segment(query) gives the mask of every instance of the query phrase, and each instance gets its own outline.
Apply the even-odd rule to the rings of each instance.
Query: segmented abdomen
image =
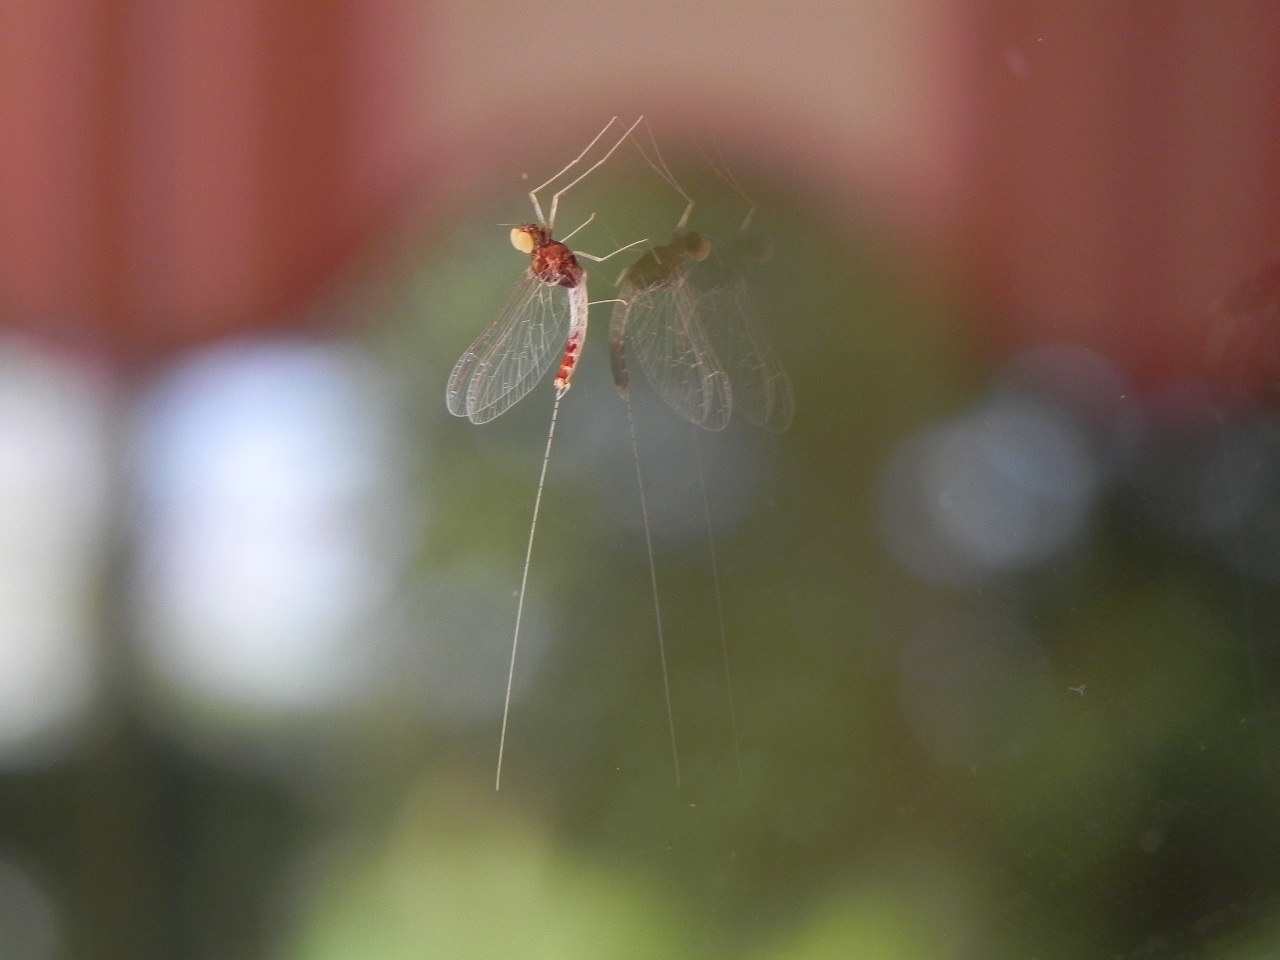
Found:
[[[578,278],[574,285],[564,284],[568,289],[570,304],[570,327],[563,359],[554,382],[555,389],[561,393],[568,389],[580,358],[587,334],[588,308],[586,273],[578,266]]]

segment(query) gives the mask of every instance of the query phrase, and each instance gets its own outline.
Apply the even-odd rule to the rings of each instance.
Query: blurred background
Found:
[[[30,958],[887,958],[1268,957],[1280,952],[1280,82],[1280,6],[1264,1],[1081,4],[1055,0],[592,4],[82,0],[7,1],[0,10],[0,957]],[[636,377],[632,393],[653,538],[683,783],[676,785],[626,411],[607,373],[604,305],[559,420],[529,577],[502,789],[492,789],[515,604],[553,393],[549,378],[504,418],[479,427],[446,413],[448,373],[526,267],[502,227],[532,218],[526,191],[573,158],[610,116],[648,115],[671,170],[699,204],[693,224],[724,246],[750,209],[774,256],[742,276],[795,387],[794,425],[771,434],[737,418],[721,433],[695,432]],[[627,145],[561,203],[559,229],[590,253],[669,236],[684,203]],[[628,254],[591,270],[593,297],[607,298]]]

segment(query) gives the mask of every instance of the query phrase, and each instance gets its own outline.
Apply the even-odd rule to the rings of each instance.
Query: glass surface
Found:
[[[228,106],[235,170],[204,142],[229,139],[195,118],[180,176],[168,167],[169,137],[147,134],[146,164],[202,186],[185,206],[151,183],[101,206],[124,225],[163,212],[137,267],[110,297],[87,280],[69,302],[139,310],[112,348],[30,308],[0,339],[0,958],[740,958],[744,960],[1074,958],[1261,960],[1280,955],[1280,326],[1274,52],[1264,5],[1211,17],[1193,4],[1098,14],[1054,4],[925,4],[744,13],[650,10],[677,54],[583,15],[557,27],[579,43],[552,110],[542,16],[502,8],[439,24],[441,74],[415,73],[412,90],[443,100],[423,170],[389,147],[411,124],[407,99],[309,140],[293,129],[290,154],[263,148]],[[652,112],[666,178],[628,144],[560,201],[554,232],[585,256],[591,323],[571,387],[555,406],[570,296],[554,290],[540,322],[547,370],[518,404],[479,426],[445,409],[451,372],[530,267],[508,236],[534,216],[525,191],[566,161],[629,96]],[[258,23],[247,4],[177,16],[169,54],[193,44],[220,66],[264,52],[300,63],[328,86],[231,69],[263,130],[296,99],[321,113],[348,77],[283,42],[290,19]],[[421,200],[372,240],[343,217],[402,176]],[[358,27],[318,14],[316,45],[337,61]],[[610,321],[626,314],[629,392],[615,388]],[[502,71],[520,72],[519,108],[497,109]],[[518,58],[479,43],[506,28],[522,31]],[[834,83],[847,63],[885,83]],[[932,141],[920,132],[943,113],[956,127]],[[372,173],[361,194],[341,177],[355,166]],[[173,94],[189,106],[210,96],[195,83]],[[679,55],[699,80],[657,69]]]

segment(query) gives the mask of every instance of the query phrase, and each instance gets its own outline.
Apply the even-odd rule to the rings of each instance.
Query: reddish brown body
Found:
[[[551,238],[550,227],[537,224],[523,224],[513,229],[511,237],[514,247],[530,255],[530,273],[543,284],[563,286],[568,290],[570,325],[564,356],[555,380],[555,387],[560,394],[568,389],[586,337],[588,305],[585,281],[586,275],[573,252],[564,244]]]
[[[558,390],[564,390],[568,388],[574,371],[578,362],[583,344],[583,338],[576,332],[572,332],[566,343],[565,354],[553,385]]]
[[[535,276],[544,283],[558,285],[570,288],[577,286],[581,282],[583,270],[572,251],[564,244],[551,237],[549,228],[535,224],[524,224],[519,229],[528,234],[533,241],[530,269]]]

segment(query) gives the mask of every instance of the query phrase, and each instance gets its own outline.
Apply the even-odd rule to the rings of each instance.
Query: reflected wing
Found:
[[[456,416],[465,416],[477,424],[494,419],[524,397],[542,377],[563,348],[569,327],[570,307],[566,291],[561,287],[544,283],[527,271],[518,282],[495,318],[457,362],[450,377],[446,393],[446,408]]]
[[[615,381],[625,365],[622,349],[623,339],[660,397],[684,418],[709,430],[720,430],[728,423],[732,405],[730,382],[698,318],[696,306],[681,273],[674,280],[636,290],[625,287],[619,294],[625,302],[616,305],[611,326],[611,344],[614,348]]]
[[[741,272],[736,272],[723,285],[707,290],[699,302],[713,348],[722,361],[732,383],[734,409],[749,421],[769,431],[782,432],[790,427],[794,412],[794,397],[792,383],[758,316],[750,290]]]

